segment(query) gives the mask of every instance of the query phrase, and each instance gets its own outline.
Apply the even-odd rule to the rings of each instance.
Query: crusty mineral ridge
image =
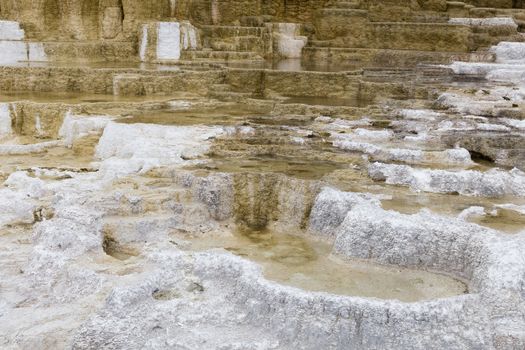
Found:
[[[272,349],[441,350],[525,350],[525,2],[517,0],[172,0],[0,0],[0,349],[167,349],[268,350]]]

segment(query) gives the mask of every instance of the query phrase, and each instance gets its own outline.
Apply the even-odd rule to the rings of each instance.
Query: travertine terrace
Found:
[[[0,0],[0,349],[187,349],[194,350],[347,349],[358,350],[455,349],[525,350],[525,2],[516,0],[173,0]]]

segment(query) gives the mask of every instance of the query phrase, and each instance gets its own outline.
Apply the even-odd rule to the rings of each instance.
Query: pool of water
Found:
[[[231,62],[221,63],[221,65],[233,68],[258,69],[264,69],[282,71],[293,71],[297,72],[304,71],[334,72],[349,71],[355,71],[366,67],[366,65],[360,64],[340,64],[313,62],[304,60],[300,59],[291,59],[271,60],[247,62]]]
[[[81,68],[104,69],[139,70],[162,71],[198,70],[209,70],[217,67],[215,64],[197,63],[192,62],[188,63],[162,64],[138,62],[136,61],[123,62],[103,61],[95,61],[73,60],[71,61],[59,61],[37,62],[19,62],[4,64],[1,66],[18,67],[41,68]]]
[[[161,96],[123,96],[103,94],[92,94],[68,92],[60,93],[62,92],[9,92],[5,91],[0,93],[0,102],[30,101],[42,103],[68,103],[72,104],[81,103],[92,103],[115,102],[151,102],[168,100],[171,97]],[[183,94],[174,94],[173,98],[185,96]]]
[[[236,104],[222,104],[203,106],[188,104],[188,107],[179,109],[171,108],[164,109],[138,112],[116,121],[120,123],[131,124],[140,123],[164,125],[184,126],[191,125],[241,125],[250,121],[258,118],[266,112],[264,108],[258,109]]]
[[[50,148],[40,153],[35,154],[13,155],[0,155],[0,181],[5,179],[9,174],[18,170],[29,170],[35,167],[50,169],[57,169],[81,171],[92,171],[91,163],[94,159],[95,148],[101,135],[90,135],[92,136],[82,138],[76,142],[73,148],[68,148],[60,146]]]
[[[368,177],[365,166],[356,160],[357,168],[352,167],[336,169],[332,172],[324,175],[322,180],[343,191],[375,194],[383,196],[382,207],[387,210],[392,210],[406,214],[414,214],[426,208],[434,213],[455,218],[466,209],[473,207],[484,207],[487,214],[492,212],[498,204],[506,204],[525,205],[525,199],[521,197],[509,196],[498,198],[487,198],[425,192],[414,192],[410,188],[387,184],[383,182],[375,182]],[[510,234],[515,234],[525,229],[525,216],[512,211],[500,209],[497,215],[489,215],[479,218],[472,218],[467,221]]]
[[[310,291],[331,293],[341,295],[397,300],[411,302],[449,297],[468,293],[468,286],[463,282],[445,275],[425,271],[380,265],[369,261],[344,261],[330,255],[332,245],[308,238],[304,236],[268,230],[254,230],[245,228],[236,230],[231,236],[191,239],[191,250],[204,250],[214,248],[223,248],[234,254],[255,262],[261,265],[266,278],[282,284]]]
[[[322,97],[290,97],[283,101],[284,104],[304,104],[309,105],[332,106],[336,106],[357,107],[362,108],[371,105],[374,101],[369,101],[355,98],[355,99],[342,98]]]
[[[212,161],[204,165],[197,166],[197,168],[214,171],[228,173],[254,173],[258,174],[265,173],[277,173],[300,179],[311,180],[318,180],[338,169],[345,167],[345,165],[340,163],[320,160],[308,160],[300,158],[277,156],[265,156],[261,155],[256,157],[241,157],[237,158],[221,157],[212,157]]]

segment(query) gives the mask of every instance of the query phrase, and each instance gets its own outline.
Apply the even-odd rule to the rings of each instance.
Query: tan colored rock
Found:
[[[117,37],[121,33],[122,29],[122,21],[123,17],[122,8],[118,7],[109,7],[104,10],[104,15],[102,21],[102,35],[104,39],[113,39]]]

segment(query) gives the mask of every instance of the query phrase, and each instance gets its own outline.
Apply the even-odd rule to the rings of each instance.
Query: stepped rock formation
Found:
[[[101,0],[0,0],[0,349],[358,349],[455,349],[525,350],[525,2],[517,0]]]

